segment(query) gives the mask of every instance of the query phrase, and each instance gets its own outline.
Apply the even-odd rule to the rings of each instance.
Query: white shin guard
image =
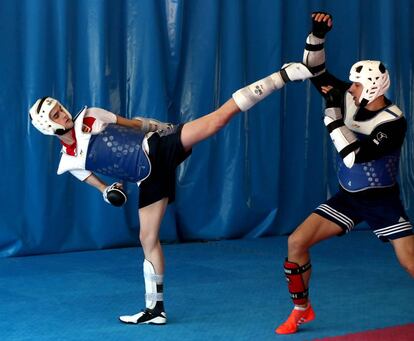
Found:
[[[154,267],[151,262],[145,259],[143,263],[143,269],[145,284],[145,292],[146,308],[153,309],[155,308],[157,301],[163,301],[163,275],[156,274]]]
[[[235,92],[232,96],[237,105],[241,111],[246,111],[273,92],[283,87],[285,84],[279,71],[275,73],[249,85]]]
[[[314,76],[307,66],[302,63],[293,62],[295,63],[290,63],[284,64],[281,70],[272,74],[271,75],[241,89],[235,92],[232,96],[237,105],[241,111],[246,111],[273,92],[283,87],[287,82],[296,81],[303,81]]]

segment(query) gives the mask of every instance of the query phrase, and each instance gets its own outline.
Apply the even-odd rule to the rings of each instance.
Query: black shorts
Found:
[[[385,242],[411,235],[413,235],[413,227],[406,214],[399,196],[398,192],[385,196],[380,196],[369,198],[364,198],[353,195],[341,189],[338,193],[315,209],[315,213],[335,223],[341,227],[343,231],[340,235],[348,233],[359,223],[365,221],[379,239]]]
[[[149,156],[151,163],[151,174],[139,185],[139,207],[140,209],[164,198],[169,198],[169,203],[175,200],[175,189],[176,181],[175,172],[178,165],[184,161],[187,157],[191,155],[191,150],[186,152],[181,142],[181,133],[183,125],[182,124],[177,127],[175,132],[166,136],[161,136],[156,132],[148,139],[149,151]]]

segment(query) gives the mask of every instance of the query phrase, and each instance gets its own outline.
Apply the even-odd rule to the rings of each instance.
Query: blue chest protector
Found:
[[[400,155],[400,151],[399,149],[378,159],[362,163],[356,163],[350,168],[346,167],[338,153],[337,163],[338,167],[337,176],[342,187],[348,191],[353,192],[361,191],[370,188],[390,187],[395,184],[398,173]]]
[[[138,182],[143,180],[150,175],[151,165],[148,156],[143,150],[142,145],[145,135],[146,134],[135,129],[121,126],[115,124],[111,124],[103,131],[96,135],[92,135],[88,145],[85,169],[122,180],[133,182]]]
[[[351,192],[356,192],[371,188],[391,187],[396,184],[396,180],[398,173],[400,154],[400,147],[398,149],[378,159],[362,163],[354,163],[351,168],[347,168],[339,154],[337,160],[337,174],[339,182],[344,189]],[[381,124],[394,121],[403,116],[401,110],[395,105],[391,104],[373,117],[369,119],[361,121],[355,119],[358,109],[355,105],[351,95],[347,92],[346,97],[345,124],[357,137],[361,141],[368,138],[375,128]]]

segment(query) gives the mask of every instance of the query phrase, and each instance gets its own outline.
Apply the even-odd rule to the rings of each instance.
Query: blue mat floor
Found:
[[[216,340],[307,340],[405,324],[414,322],[414,281],[397,263],[391,245],[380,242],[371,232],[357,231],[347,236],[326,241],[312,249],[313,274],[310,293],[317,317],[313,322],[303,326],[298,334],[287,336],[274,335],[274,328],[287,317],[292,307],[282,269],[283,260],[286,254],[287,237],[165,245],[167,271],[165,275],[165,304],[169,320],[166,326],[147,326],[125,325],[117,321],[119,315],[136,313],[144,307],[144,284],[142,274],[142,253],[140,248],[131,248],[14,258],[0,259],[0,341],[25,340]]]

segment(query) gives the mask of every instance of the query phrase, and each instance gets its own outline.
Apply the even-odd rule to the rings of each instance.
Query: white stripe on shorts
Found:
[[[399,233],[403,231],[404,231],[412,229],[412,226],[410,222],[403,222],[397,224],[382,228],[375,230],[374,232],[378,237],[381,236],[388,236]]]
[[[354,223],[352,220],[342,213],[334,209],[326,204],[322,204],[316,209],[322,211],[336,220],[346,225],[348,231],[349,231],[354,227]]]

